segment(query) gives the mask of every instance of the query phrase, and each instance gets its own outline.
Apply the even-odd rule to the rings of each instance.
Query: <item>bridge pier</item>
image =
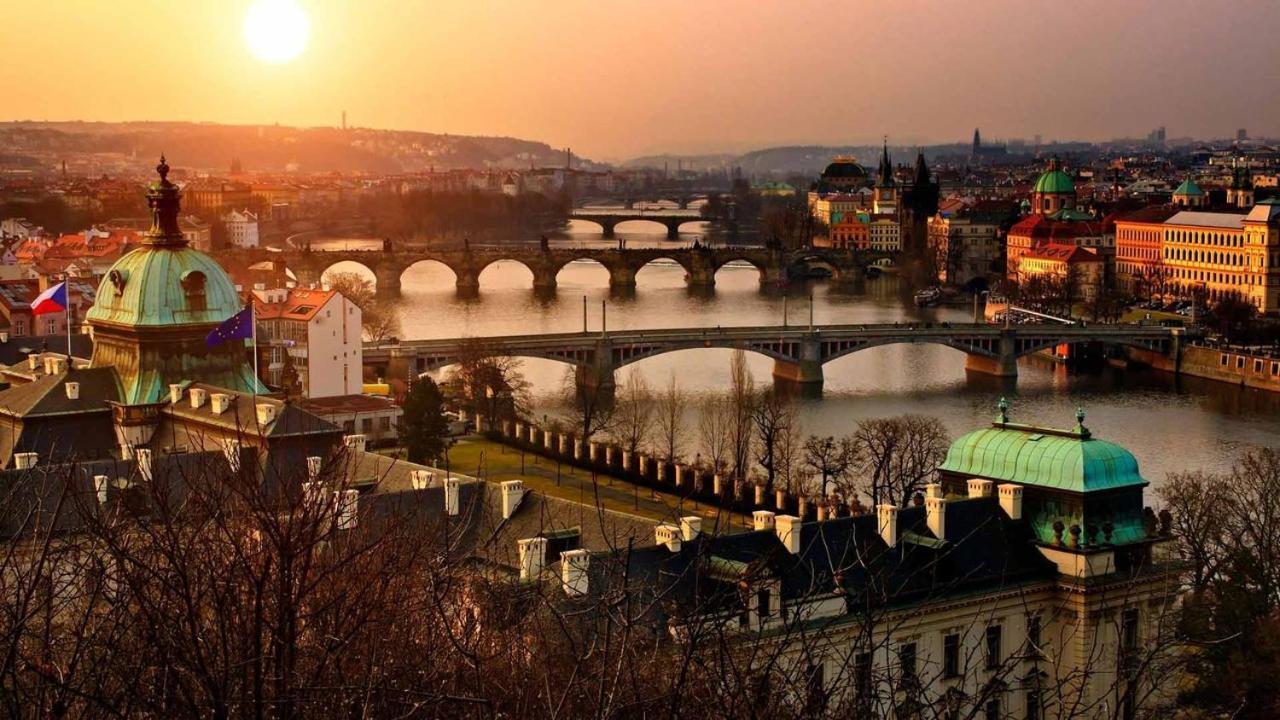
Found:
[[[799,387],[804,394],[820,394],[824,383],[823,366],[821,357],[822,345],[820,333],[808,333],[799,344],[799,357],[792,360],[775,359],[773,374],[774,380]]]
[[[557,286],[557,274],[555,270],[544,268],[536,268],[532,270],[534,274],[533,283],[533,287],[535,291],[542,292],[554,292]]]
[[[998,355],[994,357],[970,353],[966,355],[966,371],[980,373],[1005,378],[1016,378],[1018,374],[1016,347],[1016,338],[1012,331],[1005,330],[1001,332]]]
[[[605,219],[600,219],[596,221],[602,226],[603,231],[602,236],[606,239],[612,239],[616,237],[615,231],[616,221]]]
[[[636,286],[636,270],[633,268],[621,263],[616,263],[609,266],[610,280],[610,289],[617,291],[625,291],[634,289]]]
[[[401,296],[401,269],[397,267],[389,268],[379,268],[375,271],[376,283],[375,295],[381,299],[395,299]]]
[[[456,270],[456,289],[461,294],[474,294],[479,290],[478,275],[479,274],[469,269],[464,270]]]
[[[290,267],[295,279],[300,287],[319,287],[322,282],[322,271],[315,268],[302,266],[303,267]]]
[[[683,221],[684,220],[669,221],[664,222],[667,228],[667,240],[676,240],[679,236],[679,229]]]

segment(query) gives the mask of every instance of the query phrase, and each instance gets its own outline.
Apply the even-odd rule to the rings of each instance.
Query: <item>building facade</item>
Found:
[[[257,215],[247,210],[233,210],[222,217],[227,233],[227,240],[231,246],[243,248],[255,248],[259,246],[259,227]]]
[[[293,288],[255,290],[254,294],[258,307],[259,345],[265,350],[269,349],[264,376],[273,386],[286,387],[296,381],[297,388],[308,399],[361,394],[362,385],[362,316],[360,308],[337,291]]]

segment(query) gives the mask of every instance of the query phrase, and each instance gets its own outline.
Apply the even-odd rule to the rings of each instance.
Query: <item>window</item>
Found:
[[[900,643],[898,653],[901,676],[904,683],[915,680],[917,673],[917,650],[915,642]]]
[[[1041,698],[1039,689],[1029,689],[1026,694],[1026,703],[1025,716],[1026,720],[1040,720],[1042,707]]]
[[[949,633],[944,638],[944,644],[943,669],[944,677],[952,678],[960,676],[960,635],[957,633]]]
[[[985,703],[984,710],[984,716],[985,720],[1000,720],[1001,706],[1000,699],[996,697],[990,699]]]
[[[373,419],[365,417],[361,421],[361,431],[364,433],[368,433],[372,432],[373,428]]]
[[[1129,608],[1124,610],[1122,614],[1121,631],[1122,650],[1133,650],[1137,648],[1138,642],[1138,608]]]
[[[860,702],[866,702],[872,696],[872,655],[868,651],[855,654],[854,663],[854,687]]]
[[[391,416],[384,416],[379,419],[379,429],[385,432],[391,429]]]
[[[1001,648],[1001,625],[990,625],[986,631],[986,668],[990,670],[998,669],[1002,663]]]
[[[770,598],[770,591],[765,587],[764,589],[758,590],[756,594],[758,615],[763,620],[771,615]]]
[[[1034,657],[1038,657],[1042,654],[1040,649],[1042,645],[1041,636],[1041,619],[1040,615],[1029,615],[1028,620],[1027,633],[1028,653]]]

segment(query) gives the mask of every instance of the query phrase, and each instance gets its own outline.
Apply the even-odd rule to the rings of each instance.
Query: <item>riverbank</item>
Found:
[[[1212,348],[1200,346],[1183,347],[1180,359],[1171,358],[1161,353],[1134,348],[1129,349],[1128,359],[1159,370],[1207,379],[1239,386],[1273,392],[1280,392],[1280,358],[1228,348]]]

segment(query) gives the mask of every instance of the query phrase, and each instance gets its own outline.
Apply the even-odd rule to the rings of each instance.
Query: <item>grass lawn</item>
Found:
[[[656,521],[677,519],[684,515],[698,515],[704,518],[703,526],[705,531],[734,532],[750,527],[750,517],[740,514],[721,510],[716,507],[683,499],[675,495],[660,493],[606,475],[596,475],[594,482],[590,471],[565,465],[558,465],[555,461],[527,452],[523,454],[517,449],[476,436],[468,436],[459,440],[449,452],[449,466],[452,471],[481,478],[494,483],[512,479],[522,479],[526,487],[548,495],[586,504],[597,504],[610,510],[642,516]]]

